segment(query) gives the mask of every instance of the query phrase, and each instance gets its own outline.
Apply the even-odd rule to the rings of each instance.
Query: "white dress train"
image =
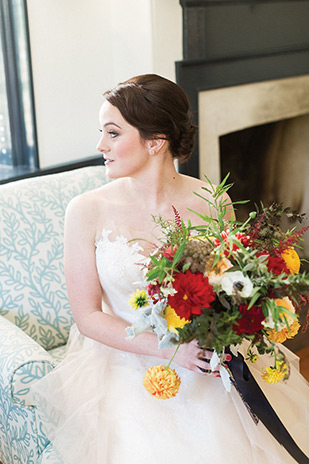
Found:
[[[75,324],[71,330],[66,357],[56,369],[38,382],[33,389],[38,414],[44,425],[45,431],[64,464],[82,463],[93,464],[252,464],[292,464],[296,462],[272,436],[260,421],[256,426],[235,388],[229,394],[225,389],[220,378],[203,376],[173,365],[181,378],[181,387],[176,397],[168,400],[160,400],[153,397],[143,388],[142,380],[147,367],[163,363],[161,359],[123,352],[106,346],[81,335]],[[115,315],[132,322],[133,311],[128,304],[129,295],[138,287],[143,278],[141,262],[145,259],[138,244],[131,244],[123,237],[109,238],[110,231],[103,231],[102,236],[96,243],[97,268],[102,286]],[[250,369],[279,416],[298,445],[309,457],[309,385],[298,372],[296,356],[286,350],[291,363],[291,376],[287,382],[268,386],[261,378],[261,368],[269,364],[269,359],[261,359]]]

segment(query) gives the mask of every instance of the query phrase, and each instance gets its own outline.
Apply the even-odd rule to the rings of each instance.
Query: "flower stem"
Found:
[[[179,343],[174,353],[167,366],[167,368],[169,368],[171,363],[172,363],[173,360],[177,353],[180,346],[180,343]]]
[[[273,348],[273,349],[275,360],[275,368],[277,368],[277,353],[273,343],[272,342]]]

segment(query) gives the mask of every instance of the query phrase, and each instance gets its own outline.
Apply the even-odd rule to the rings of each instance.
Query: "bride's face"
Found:
[[[115,178],[131,176],[142,170],[146,166],[149,161],[149,152],[147,148],[146,141],[141,138],[138,129],[130,125],[122,116],[118,108],[105,101],[100,110],[99,116],[101,136],[96,149],[101,152],[103,156],[107,170],[107,175],[111,178]]]

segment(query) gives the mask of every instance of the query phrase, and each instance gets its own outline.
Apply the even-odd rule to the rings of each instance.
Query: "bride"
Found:
[[[201,220],[187,209],[205,212],[205,201],[195,195],[205,184],[200,180],[179,174],[175,168],[174,159],[185,162],[192,152],[196,128],[193,124],[186,94],[177,84],[156,75],[144,75],[135,77],[107,92],[99,114],[101,136],[97,147],[105,161],[107,173],[113,182],[74,198],[67,209],[65,228],[65,269],[68,294],[75,322],[71,330],[67,353],[63,362],[51,373],[37,383],[34,389],[38,412],[48,438],[52,441],[60,462],[69,463],[86,462],[90,464],[163,464],[167,463],[218,464],[276,464],[296,462],[260,422],[255,424],[235,388],[229,394],[224,388],[217,372],[208,375],[209,363],[194,341],[180,346],[172,363],[183,381],[177,397],[164,401],[150,396],[141,384],[145,370],[155,364],[166,364],[175,351],[158,349],[157,336],[148,332],[128,341],[125,330],[135,317],[127,301],[133,291],[141,286],[143,279],[143,264],[160,238],[160,232],[154,225],[152,214],[174,219],[173,204],[184,220],[199,225]],[[277,413],[299,446],[309,456],[309,390],[307,382],[298,374],[296,357],[288,351],[292,374],[286,383],[273,385],[267,392],[268,399],[275,404]]]

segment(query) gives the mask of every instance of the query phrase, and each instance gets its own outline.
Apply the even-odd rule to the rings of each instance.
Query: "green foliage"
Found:
[[[169,243],[175,246],[179,246],[182,242],[188,240],[192,229],[190,221],[188,222],[188,226],[185,225],[183,220],[181,220],[181,227],[178,226],[175,220],[165,219],[160,215],[154,216],[153,214],[152,218],[155,224],[159,226],[164,238],[161,241],[164,243]]]
[[[209,308],[203,308],[203,314],[199,316],[193,316],[191,323],[186,325],[182,329],[178,329],[181,344],[182,343],[187,343],[194,339],[198,341],[199,346],[204,349],[215,349],[217,353],[221,353],[226,346],[241,343],[242,339],[233,329],[233,325],[237,323],[237,319],[241,314],[237,311],[227,311],[224,307],[219,309]]]

